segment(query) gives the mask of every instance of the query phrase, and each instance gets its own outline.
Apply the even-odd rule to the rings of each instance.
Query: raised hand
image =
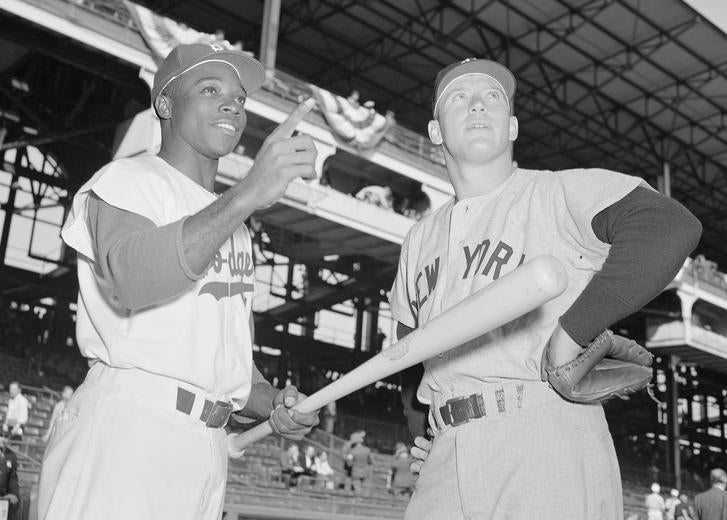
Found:
[[[259,209],[272,205],[283,195],[289,183],[296,178],[311,179],[316,179],[315,163],[317,152],[313,139],[307,135],[300,135],[292,137],[296,127],[316,103],[312,97],[301,103],[265,140],[248,175],[240,182],[240,189],[254,193],[255,206]]]

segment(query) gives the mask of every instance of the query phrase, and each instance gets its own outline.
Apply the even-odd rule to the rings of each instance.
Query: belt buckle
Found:
[[[471,406],[469,400],[469,396],[464,396],[450,399],[446,401],[446,405],[450,411],[450,415],[452,420],[451,425],[455,427],[470,422],[472,418],[471,411]]]
[[[226,425],[233,410],[233,405],[230,403],[217,400],[213,405],[205,422],[205,425],[211,428],[219,428]]]

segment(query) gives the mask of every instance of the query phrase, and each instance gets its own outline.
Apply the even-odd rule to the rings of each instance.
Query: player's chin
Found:
[[[208,149],[208,153],[204,154],[211,158],[218,159],[227,155],[233,152],[237,145],[239,139],[235,140],[224,140],[226,141],[219,140],[216,142],[209,144]]]

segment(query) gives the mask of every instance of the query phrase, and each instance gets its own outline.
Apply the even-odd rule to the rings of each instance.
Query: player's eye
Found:
[[[244,105],[246,101],[246,96],[242,95],[235,97],[235,101],[240,104],[244,106]]]
[[[215,94],[217,93],[217,89],[215,86],[209,85],[208,86],[204,86],[201,91],[202,93],[209,94]]]
[[[489,90],[487,94],[488,99],[490,99],[494,101],[498,101],[502,99],[502,95],[500,91],[498,90]]]
[[[465,93],[462,91],[457,92],[453,93],[450,99],[453,101],[460,101],[465,99],[466,97]]]

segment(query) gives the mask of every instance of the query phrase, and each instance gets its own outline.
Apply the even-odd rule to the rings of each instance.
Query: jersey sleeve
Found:
[[[104,278],[125,308],[134,310],[166,300],[187,290],[193,282],[202,278],[205,273],[196,274],[192,272],[187,263],[182,244],[182,230],[185,218],[163,226],[157,226],[148,219],[137,214],[119,209],[104,202],[93,193],[88,199],[87,210],[89,214],[88,223],[97,260]]]
[[[410,285],[409,274],[411,270],[409,266],[409,249],[411,241],[412,233],[410,230],[402,245],[398,266],[397,274],[391,290],[389,300],[392,316],[399,322],[411,328],[417,328],[417,317],[410,303],[411,299],[409,289]]]
[[[603,169],[587,169],[585,170],[568,170],[556,173],[553,206],[557,214],[560,232],[566,240],[573,242],[580,248],[602,254],[607,251],[607,247],[595,234],[592,227],[592,220],[598,213],[620,200],[640,185],[653,189],[641,178]]]
[[[122,159],[111,162],[101,169],[86,183],[78,191],[74,197],[72,206],[61,233],[63,240],[71,247],[91,260],[97,261],[87,220],[89,194],[94,193],[103,201],[117,208],[145,217],[157,226],[166,225],[164,213],[165,204],[163,197],[169,190],[168,181],[147,167],[145,162],[132,159]]]

